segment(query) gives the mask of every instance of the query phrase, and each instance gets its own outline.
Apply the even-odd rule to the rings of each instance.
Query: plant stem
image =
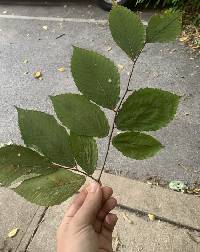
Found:
[[[133,63],[130,75],[128,81],[127,86],[125,92],[120,101],[117,107],[114,111],[115,115],[114,113],[114,118],[111,130],[109,137],[107,149],[103,164],[102,168],[100,172],[100,174],[97,180],[99,183],[103,172],[104,171],[107,159],[110,148],[112,138],[115,126],[115,120],[118,112],[127,94],[129,90],[130,83],[133,73],[134,68],[140,54],[133,60]]]
[[[76,164],[76,168],[74,168],[66,167],[66,166],[55,163],[52,163],[54,166],[68,170],[73,171],[75,171],[79,173],[84,175],[85,176],[89,177],[95,181],[98,182],[98,180],[93,177],[94,176],[89,175],[85,172],[78,169]]]

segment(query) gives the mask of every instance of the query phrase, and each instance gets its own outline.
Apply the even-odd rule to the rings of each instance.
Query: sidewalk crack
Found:
[[[45,215],[48,209],[48,207],[45,207],[44,211],[42,212],[35,228],[33,232],[26,245],[24,252],[25,252],[29,251],[27,250],[31,242],[36,234],[39,227],[42,222]],[[24,236],[23,236],[20,241],[20,242],[17,247],[15,251],[16,252],[21,243],[22,239],[23,241]],[[33,220],[39,208],[38,206],[38,208],[31,220],[30,223],[31,225],[31,223]],[[25,232],[25,234],[27,230],[30,225],[28,225],[28,226]]]
[[[189,225],[183,224],[182,223],[171,220],[164,217],[159,216],[155,214],[154,213],[156,220],[160,220],[161,221],[172,225],[178,227],[176,228],[181,228],[186,229],[191,231],[195,231],[200,232],[200,229],[198,228],[193,227]],[[145,211],[133,208],[131,208],[127,206],[122,204],[118,204],[118,206],[117,206],[119,209],[128,211],[128,212],[136,214],[139,217],[143,217],[148,215],[149,213]]]

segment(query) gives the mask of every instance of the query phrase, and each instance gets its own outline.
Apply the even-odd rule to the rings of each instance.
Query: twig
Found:
[[[114,111],[115,113],[113,122],[109,138],[108,143],[107,149],[103,164],[102,169],[101,169],[99,177],[97,181],[100,182],[101,177],[103,172],[104,171],[107,159],[110,148],[112,138],[114,129],[115,127],[115,120],[118,112],[127,94],[129,90],[130,83],[133,73],[134,68],[140,54],[134,59],[133,64],[130,75],[129,76],[129,77],[126,89],[124,95],[122,97],[120,102],[117,107]]]
[[[61,34],[60,35],[55,38],[58,39],[66,35],[65,33]]]

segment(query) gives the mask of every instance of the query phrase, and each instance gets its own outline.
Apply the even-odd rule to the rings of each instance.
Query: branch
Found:
[[[101,177],[103,172],[104,171],[107,159],[110,148],[112,138],[115,126],[115,120],[118,112],[127,94],[129,90],[130,83],[133,73],[134,68],[140,54],[134,59],[133,64],[130,75],[128,81],[126,89],[124,94],[121,99],[121,100],[118,105],[116,109],[114,110],[114,114],[115,113],[113,122],[111,130],[109,137],[107,149],[103,164],[102,169],[101,169],[99,177],[97,181],[100,182]]]

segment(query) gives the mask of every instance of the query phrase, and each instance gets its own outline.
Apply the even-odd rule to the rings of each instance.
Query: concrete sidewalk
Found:
[[[102,179],[102,183],[112,187],[117,198],[119,205],[116,210],[119,219],[114,233],[113,244],[115,251],[120,251],[133,252],[140,251],[151,252],[155,251],[166,252],[196,252],[200,251],[200,217],[199,213],[200,201],[199,197],[179,193],[162,188],[158,186],[154,186],[136,181],[104,173]],[[59,206],[55,206],[47,209],[30,204],[25,201],[12,192],[1,189],[0,202],[4,202],[4,205],[0,205],[1,214],[0,219],[1,226],[0,233],[0,251],[9,252],[7,251],[51,252],[55,252],[55,238],[56,230],[63,216],[65,210],[68,205],[70,200]],[[15,238],[7,238],[7,234],[13,227],[18,227],[19,231]],[[151,222],[148,216],[149,212],[155,216],[155,220]],[[7,194],[9,198],[7,207],[6,202],[2,197]]]

